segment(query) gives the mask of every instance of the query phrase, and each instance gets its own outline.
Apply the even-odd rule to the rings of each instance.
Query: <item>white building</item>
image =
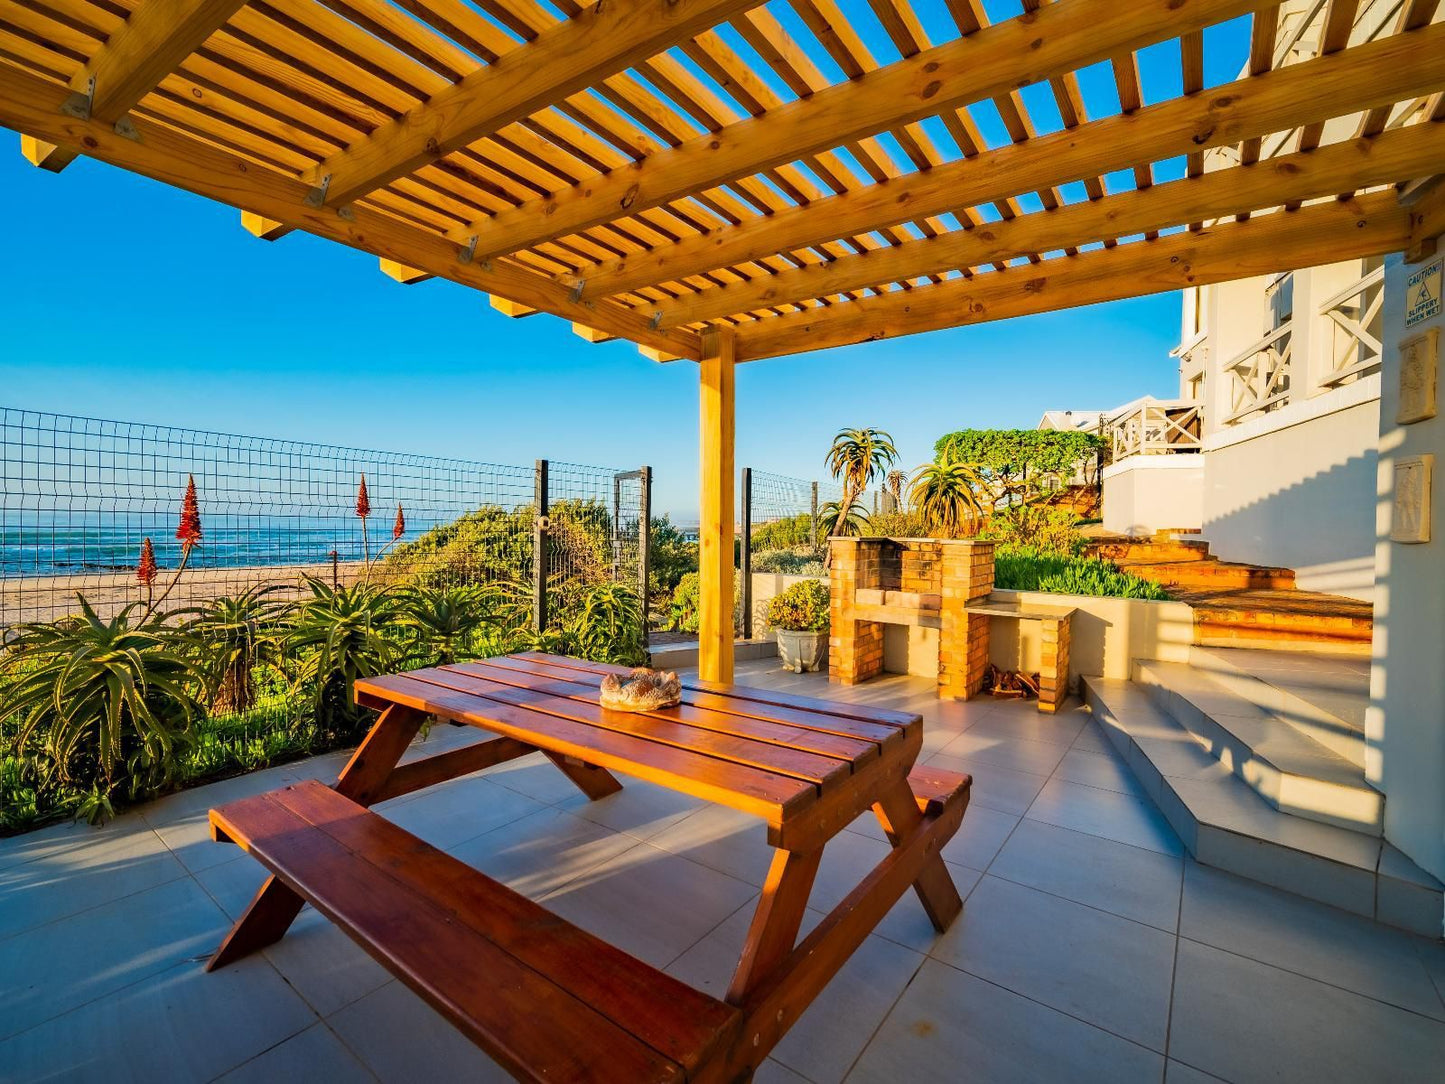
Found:
[[[1385,296],[1384,261],[1371,258],[1186,290],[1180,343],[1173,353],[1179,360],[1179,395],[1174,401],[1140,400],[1106,413],[1104,428],[1112,437],[1112,462],[1104,471],[1103,525],[1112,532],[1142,535],[1169,528],[1198,530],[1219,559],[1295,569],[1299,587],[1370,600],[1375,586],[1375,480],[1380,428],[1381,325]],[[1317,55],[1320,0],[1293,0],[1282,5],[1275,66]],[[1351,42],[1389,33],[1399,5],[1381,0],[1363,7]],[[1298,130],[1263,140],[1261,158],[1298,149]],[[1356,134],[1359,115],[1327,124],[1321,143],[1345,140]],[[1234,164],[1240,153],[1234,148],[1206,153],[1206,170]],[[1387,120],[1396,126],[1415,112],[1404,108]]]

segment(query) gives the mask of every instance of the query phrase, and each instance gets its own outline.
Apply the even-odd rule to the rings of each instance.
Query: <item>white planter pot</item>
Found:
[[[829,635],[827,631],[817,632],[776,629],[779,655],[785,669],[798,673],[817,671],[824,665],[827,655]]]

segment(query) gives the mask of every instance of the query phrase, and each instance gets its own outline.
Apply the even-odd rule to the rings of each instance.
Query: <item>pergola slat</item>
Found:
[[[386,214],[358,207],[344,216],[331,209],[305,206],[306,183],[253,165],[242,159],[144,118],[134,119],[138,139],[119,135],[110,126],[61,113],[69,90],[0,64],[0,123],[62,146],[81,147],[92,157],[396,262],[572,320],[693,360],[699,356],[700,340],[694,332],[654,330],[643,317],[614,304],[574,301],[564,286],[510,264],[460,260],[456,245],[436,233],[407,225]]]
[[[93,120],[111,125],[119,121],[243,6],[246,0],[146,0],[71,79],[71,89],[86,100],[82,107]],[[39,141],[26,154],[38,166],[56,173],[75,158],[76,150]]]
[[[715,184],[738,178],[962,105],[1006,93],[1011,89],[1083,67],[1115,54],[1263,7],[1265,0],[1151,0],[1123,5],[1111,0],[1068,0],[939,46],[710,135],[657,154],[636,165],[455,231],[455,238],[474,232],[481,254],[507,254],[549,237],[572,233]]]
[[[743,362],[794,353],[800,341],[815,350],[1128,298],[1402,250],[1411,236],[1410,213],[1398,204],[1393,190],[1254,217],[1245,223],[1231,221],[1173,235],[955,281],[905,294],[894,293],[757,323],[737,333],[737,361]]]
[[[537,112],[755,4],[761,0],[610,0],[590,7],[536,36],[535,40],[464,77],[414,109],[317,166],[309,179],[325,193],[320,200],[330,206],[342,206],[401,176]]]
[[[815,244],[903,218],[942,212],[958,202],[977,204],[1051,183],[1063,183],[1209,147],[1231,145],[1250,137],[1410,98],[1445,83],[1445,23],[1433,25],[1219,87],[1204,95],[1166,100],[1131,114],[1099,119],[1071,131],[1055,133],[810,205],[592,268],[586,275],[584,296],[603,297],[626,292],[656,280],[700,273],[718,266],[744,262],[764,252]]]
[[[852,257],[690,295],[656,306],[661,327],[682,326],[751,310],[835,294],[954,268],[1011,260],[1031,252],[1065,251],[1092,242],[1334,195],[1346,188],[1363,188],[1394,183],[1398,178],[1426,174],[1445,160],[1445,125],[1421,123],[1380,134],[1372,140],[1357,140],[1265,160],[1251,166],[1228,169],[1080,203]]]

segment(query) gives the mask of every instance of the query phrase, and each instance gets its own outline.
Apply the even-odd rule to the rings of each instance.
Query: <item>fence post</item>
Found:
[[[652,467],[643,465],[639,473],[640,497],[639,546],[639,571],[644,647],[649,644],[649,601],[651,518],[651,497]]]
[[[612,553],[612,569],[611,578],[614,583],[619,579],[620,565],[622,546],[622,535],[620,519],[621,509],[621,481],[622,475],[615,473],[613,479],[613,495],[610,542]]]
[[[753,623],[752,606],[751,560],[752,554],[751,528],[752,524],[752,468],[743,468],[741,479],[741,530],[740,559],[742,583],[742,630],[745,637],[751,640]]]
[[[813,551],[817,550],[819,543],[819,504],[818,500],[819,490],[817,481],[812,481],[811,486],[811,544]]]
[[[533,614],[534,626],[538,634],[546,630],[548,617],[547,593],[549,523],[548,464],[547,459],[537,459],[535,465],[534,500],[536,510],[533,535]]]

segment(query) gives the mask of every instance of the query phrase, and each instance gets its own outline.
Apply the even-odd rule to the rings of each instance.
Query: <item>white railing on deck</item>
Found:
[[[1115,462],[1133,455],[1194,452],[1199,450],[1202,426],[1201,404],[1181,400],[1169,401],[1154,400],[1139,404],[1107,419],[1105,423],[1111,444],[1112,455]]]
[[[1319,314],[1323,318],[1326,335],[1325,371],[1319,382],[1321,388],[1335,387],[1379,370],[1382,346],[1379,337],[1381,322],[1380,315],[1384,298],[1384,268],[1379,266],[1354,283],[1319,305]]]
[[[1292,342],[1292,321],[1283,324],[1241,352],[1224,366],[1224,372],[1230,382],[1229,394],[1230,408],[1224,424],[1234,424],[1254,414],[1266,412],[1284,404],[1288,400],[1290,389]]]

